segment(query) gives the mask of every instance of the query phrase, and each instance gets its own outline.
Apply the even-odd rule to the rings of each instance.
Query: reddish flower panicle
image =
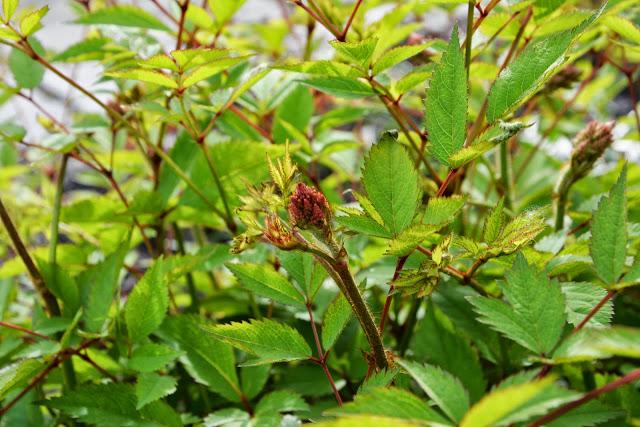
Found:
[[[298,183],[294,192],[290,199],[288,209],[291,221],[295,225],[303,229],[310,227],[314,227],[324,229],[328,226],[330,215],[330,208],[326,197],[319,191],[302,183]]]

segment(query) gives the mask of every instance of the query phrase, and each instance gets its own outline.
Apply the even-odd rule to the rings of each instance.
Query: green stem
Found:
[[[564,227],[564,221],[566,206],[568,198],[568,194],[572,184],[573,184],[573,175],[570,166],[566,166],[560,176],[556,184],[553,195],[555,208],[555,231],[561,231]]]
[[[197,312],[199,308],[197,293],[192,273],[186,273],[185,277],[189,294],[191,299],[191,303],[189,311],[193,312]],[[184,256],[186,254],[183,235],[177,223],[172,223],[174,234],[177,244],[179,253]]]
[[[512,188],[510,166],[510,160],[508,148],[508,143],[504,143],[500,145],[500,155],[501,175],[501,179],[504,192],[505,208],[506,206],[508,210],[512,208]]]

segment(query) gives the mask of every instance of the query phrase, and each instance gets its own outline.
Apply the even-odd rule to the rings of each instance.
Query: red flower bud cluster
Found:
[[[328,202],[325,196],[317,190],[302,183],[298,183],[294,192],[290,199],[288,209],[291,221],[295,225],[303,229],[314,227],[321,229],[326,230],[329,224],[331,212]]]
[[[264,238],[280,249],[289,250],[296,248],[298,243],[290,231],[285,228],[278,216],[274,215],[268,215],[265,220],[265,226],[263,234]]]
[[[581,131],[576,136],[574,140],[574,149],[572,155],[571,163],[572,169],[579,171],[580,177],[586,175],[598,158],[602,156],[607,148],[612,144],[613,140],[612,130],[614,126],[614,122],[600,123],[602,122],[592,121]]]

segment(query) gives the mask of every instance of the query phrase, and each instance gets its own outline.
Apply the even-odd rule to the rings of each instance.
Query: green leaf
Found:
[[[433,303],[429,302],[426,307],[425,317],[419,321],[411,343],[411,348],[417,360],[436,365],[449,372],[454,372],[464,386],[468,390],[471,401],[475,401],[482,396],[486,388],[486,381],[477,355],[462,332],[454,327],[450,319],[441,312]]]
[[[152,372],[163,368],[180,356],[184,354],[183,352],[175,350],[162,344],[148,343],[136,348],[132,353],[131,357],[128,361],[127,366],[131,369],[141,372]]]
[[[84,385],[66,393],[59,397],[54,398],[47,401],[47,406],[59,410],[81,422],[102,427],[117,427],[127,425],[141,425],[142,419],[135,407],[136,397],[133,387],[129,385],[111,383],[96,385]]]
[[[640,45],[640,29],[629,20],[622,17],[623,16],[610,15],[602,18],[602,23],[606,26],[613,31],[617,33],[621,36],[636,44]]]
[[[386,255],[400,256],[404,256],[409,254],[425,240],[437,232],[440,227],[428,224],[415,224],[403,230],[397,237],[390,241],[385,252]]]
[[[303,289],[306,296],[309,300],[313,300],[318,290],[326,278],[327,274],[320,264],[318,264],[311,254],[306,253],[299,251],[279,251],[278,256],[282,266],[293,280],[297,283],[300,289]]]
[[[545,424],[548,427],[591,427],[609,420],[626,415],[624,411],[610,409],[598,400],[592,400],[566,413],[552,421]]]
[[[189,74],[186,77],[182,83],[182,88],[187,88],[201,81],[221,72],[230,68],[246,59],[246,57],[234,57],[232,58],[226,58],[217,60],[200,66],[196,68]]]
[[[358,415],[371,415],[389,417],[393,417],[400,420],[418,420],[435,423],[438,425],[448,425],[447,421],[427,404],[415,395],[404,389],[393,387],[388,388],[380,387],[376,387],[365,393],[358,393],[353,402],[347,403],[341,407],[330,409],[327,413],[333,415],[342,415],[351,417]]]
[[[85,270],[77,279],[77,283],[80,285],[81,299],[83,311],[83,319],[86,330],[97,333],[101,331],[107,318],[118,283],[119,273],[124,261],[124,257],[128,251],[128,243],[123,243],[115,252],[111,254],[102,262]]]
[[[228,400],[238,402],[241,392],[237,375],[233,350],[230,346],[202,332],[203,322],[195,316],[180,315],[182,316],[171,316],[166,318],[157,334],[167,341],[172,343],[185,353],[180,359],[189,373],[197,382],[207,385],[209,389],[219,394]]]
[[[490,243],[494,242],[499,236],[504,226],[505,216],[503,212],[504,208],[504,197],[499,199],[499,200],[496,206],[492,208],[484,223],[483,238],[485,242]]]
[[[335,419],[337,420],[319,422],[315,424],[318,427],[360,427],[365,426],[388,427],[417,427],[425,424],[417,421],[408,420],[404,420],[400,418],[389,417],[373,415],[358,415]]]
[[[356,42],[342,42],[335,40],[330,42],[331,46],[338,52],[340,56],[359,67],[360,69],[365,70],[369,68],[378,40],[377,38],[369,38]]]
[[[422,221],[426,224],[441,226],[447,225],[453,221],[464,205],[466,201],[466,196],[457,196],[445,197],[433,197],[429,198],[426,210]]]
[[[322,339],[322,344],[325,351],[331,349],[350,320],[352,315],[352,310],[350,305],[345,296],[340,292],[331,303],[325,312],[323,320],[321,333]]]
[[[540,88],[553,74],[556,69],[562,65],[565,59],[565,53],[577,36],[599,16],[603,9],[601,9],[573,29],[561,32],[530,43],[501,73],[491,89],[488,100],[487,115],[488,122],[492,123],[511,112],[535,94]]]
[[[111,72],[105,73],[106,76],[115,78],[136,80],[155,84],[173,89],[177,89],[178,85],[172,78],[161,72],[142,68],[137,68],[118,72]]]
[[[468,409],[470,405],[468,393],[457,378],[448,372],[441,369],[435,366],[426,364],[424,365],[414,362],[404,361],[399,361],[400,366],[402,366],[424,391],[443,411],[449,418],[457,424],[462,418]]]
[[[450,41],[446,51],[443,55],[440,64],[436,68],[426,96],[426,124],[431,143],[430,152],[442,163],[449,166],[449,158],[463,147],[466,135],[467,105],[468,99],[466,75],[463,54],[459,47],[458,28],[456,24],[452,32]]]
[[[264,388],[269,378],[269,374],[271,369],[271,365],[267,364],[266,365],[248,366],[241,368],[241,381],[242,389],[247,398],[251,399],[258,395]]]
[[[245,288],[257,294],[274,300],[281,303],[301,307],[305,307],[305,300],[302,294],[283,276],[274,270],[271,266],[262,264],[226,264],[227,268],[242,282]]]
[[[23,35],[28,37],[33,34],[42,27],[41,22],[42,18],[47,14],[49,10],[49,6],[45,6],[37,10],[24,16],[20,21],[20,29]]]
[[[266,395],[257,403],[255,410],[256,414],[263,414],[278,413],[302,411],[309,411],[309,406],[299,394],[288,390],[277,390]]]
[[[97,9],[79,18],[75,22],[81,24],[92,24],[113,25],[125,27],[135,27],[170,32],[172,31],[157,18],[144,10],[138,7],[127,5],[121,5]]]
[[[488,325],[537,354],[547,354],[554,348],[562,333],[565,323],[565,301],[558,282],[549,280],[545,273],[528,264],[526,260],[522,254],[518,254],[512,268],[506,275],[506,283],[501,286],[503,292],[510,305],[500,301],[484,297],[472,297],[468,299],[474,306],[476,311],[480,316],[478,320]]]
[[[390,232],[383,226],[370,217],[365,215],[348,215],[344,216],[338,216],[335,218],[338,223],[353,231],[374,236],[387,238],[391,237]]]
[[[339,76],[335,76],[333,77],[316,77],[299,80],[302,84],[337,97],[348,99],[360,98],[374,95],[375,93],[371,87],[362,81],[355,78]]]
[[[19,0],[2,0],[3,12],[4,22],[8,22],[12,18],[15,11],[16,10],[19,3]]]
[[[168,279],[167,269],[164,261],[161,259],[155,261],[153,265],[146,271],[144,275],[138,282],[129,296],[124,311],[124,315],[129,336],[133,342],[137,342],[145,338],[152,332],[159,327],[166,315],[169,304]]]
[[[7,394],[16,387],[21,387],[27,384],[43,368],[43,364],[39,361],[35,359],[25,359],[18,362],[7,364],[0,369],[0,400],[4,399]]]
[[[420,200],[420,189],[418,181],[418,176],[411,159],[405,148],[398,143],[392,135],[385,133],[379,142],[373,146],[365,160],[362,176],[363,183],[370,201],[383,220],[387,230],[395,236],[411,224]]]
[[[376,75],[383,71],[400,63],[416,55],[421,52],[429,46],[429,44],[425,44],[421,45],[406,45],[397,47],[387,51],[382,54],[379,59],[376,60],[372,68],[373,75]]]
[[[9,56],[9,67],[17,84],[23,88],[28,89],[32,89],[38,86],[41,82],[45,72],[45,67],[21,51],[16,49],[11,49]],[[39,54],[44,54],[44,49],[40,43],[32,37],[29,41],[35,51]]]
[[[110,43],[110,39],[99,37],[92,37],[74,44],[70,46],[63,51],[53,57],[52,62],[56,62],[60,61],[65,62],[80,62],[92,60],[103,60],[109,50],[110,49],[104,47]]]
[[[503,421],[505,417],[512,415],[522,406],[524,406],[531,400],[543,393],[553,384],[554,377],[548,377],[544,379],[527,383],[501,388],[492,392],[487,395],[467,412],[460,424],[461,427],[495,427],[506,425]]]
[[[565,339],[553,354],[553,360],[557,363],[571,363],[576,362],[610,358],[616,356],[640,359],[640,329],[616,325],[616,326],[608,328],[589,328],[583,329]]]
[[[256,356],[258,360],[252,360],[246,365],[302,360],[310,358],[312,354],[310,347],[301,335],[294,329],[287,325],[269,319],[259,320],[253,319],[249,322],[234,322],[224,325],[203,327],[203,329],[219,339],[245,352]]]
[[[287,138],[292,139],[297,139],[292,133],[287,130],[283,122],[288,123],[301,133],[305,134],[314,110],[313,97],[309,89],[302,85],[295,85],[293,89],[280,104],[277,108],[274,117],[273,138],[278,143],[284,143]]]
[[[177,383],[175,378],[167,376],[162,376],[155,373],[144,373],[139,375],[135,387],[135,392],[137,399],[137,404],[136,409],[139,410],[148,404],[162,398],[175,392]]]
[[[497,256],[503,254],[510,254],[527,245],[539,234],[546,228],[545,220],[541,210],[534,210],[524,212],[512,219],[501,231],[498,237],[491,242],[491,251],[492,255]]]
[[[592,224],[591,255],[598,275],[607,285],[614,285],[620,277],[624,267],[626,252],[627,229],[626,220],[626,198],[625,194],[627,170],[625,165],[619,178],[608,195],[601,199],[596,210],[593,215]]]
[[[582,283],[571,282],[562,284],[562,291],[565,297],[566,305],[567,321],[575,327],[580,324],[586,316],[606,295],[607,291],[591,283]],[[609,299],[587,323],[584,327],[605,327],[610,324],[613,314],[613,303]]]
[[[209,5],[214,14],[215,18],[218,28],[220,28],[231,19],[234,14],[240,9],[245,2],[245,0],[208,0]]]

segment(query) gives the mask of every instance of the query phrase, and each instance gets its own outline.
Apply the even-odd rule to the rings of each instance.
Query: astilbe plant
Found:
[[[640,7],[634,0],[599,2],[564,1],[270,0],[34,1],[1,0],[0,53],[4,70],[0,90],[0,426],[289,426],[311,423],[327,426],[640,426],[640,264],[639,143]],[[54,48],[55,19],[67,10],[84,35],[61,50]]]

